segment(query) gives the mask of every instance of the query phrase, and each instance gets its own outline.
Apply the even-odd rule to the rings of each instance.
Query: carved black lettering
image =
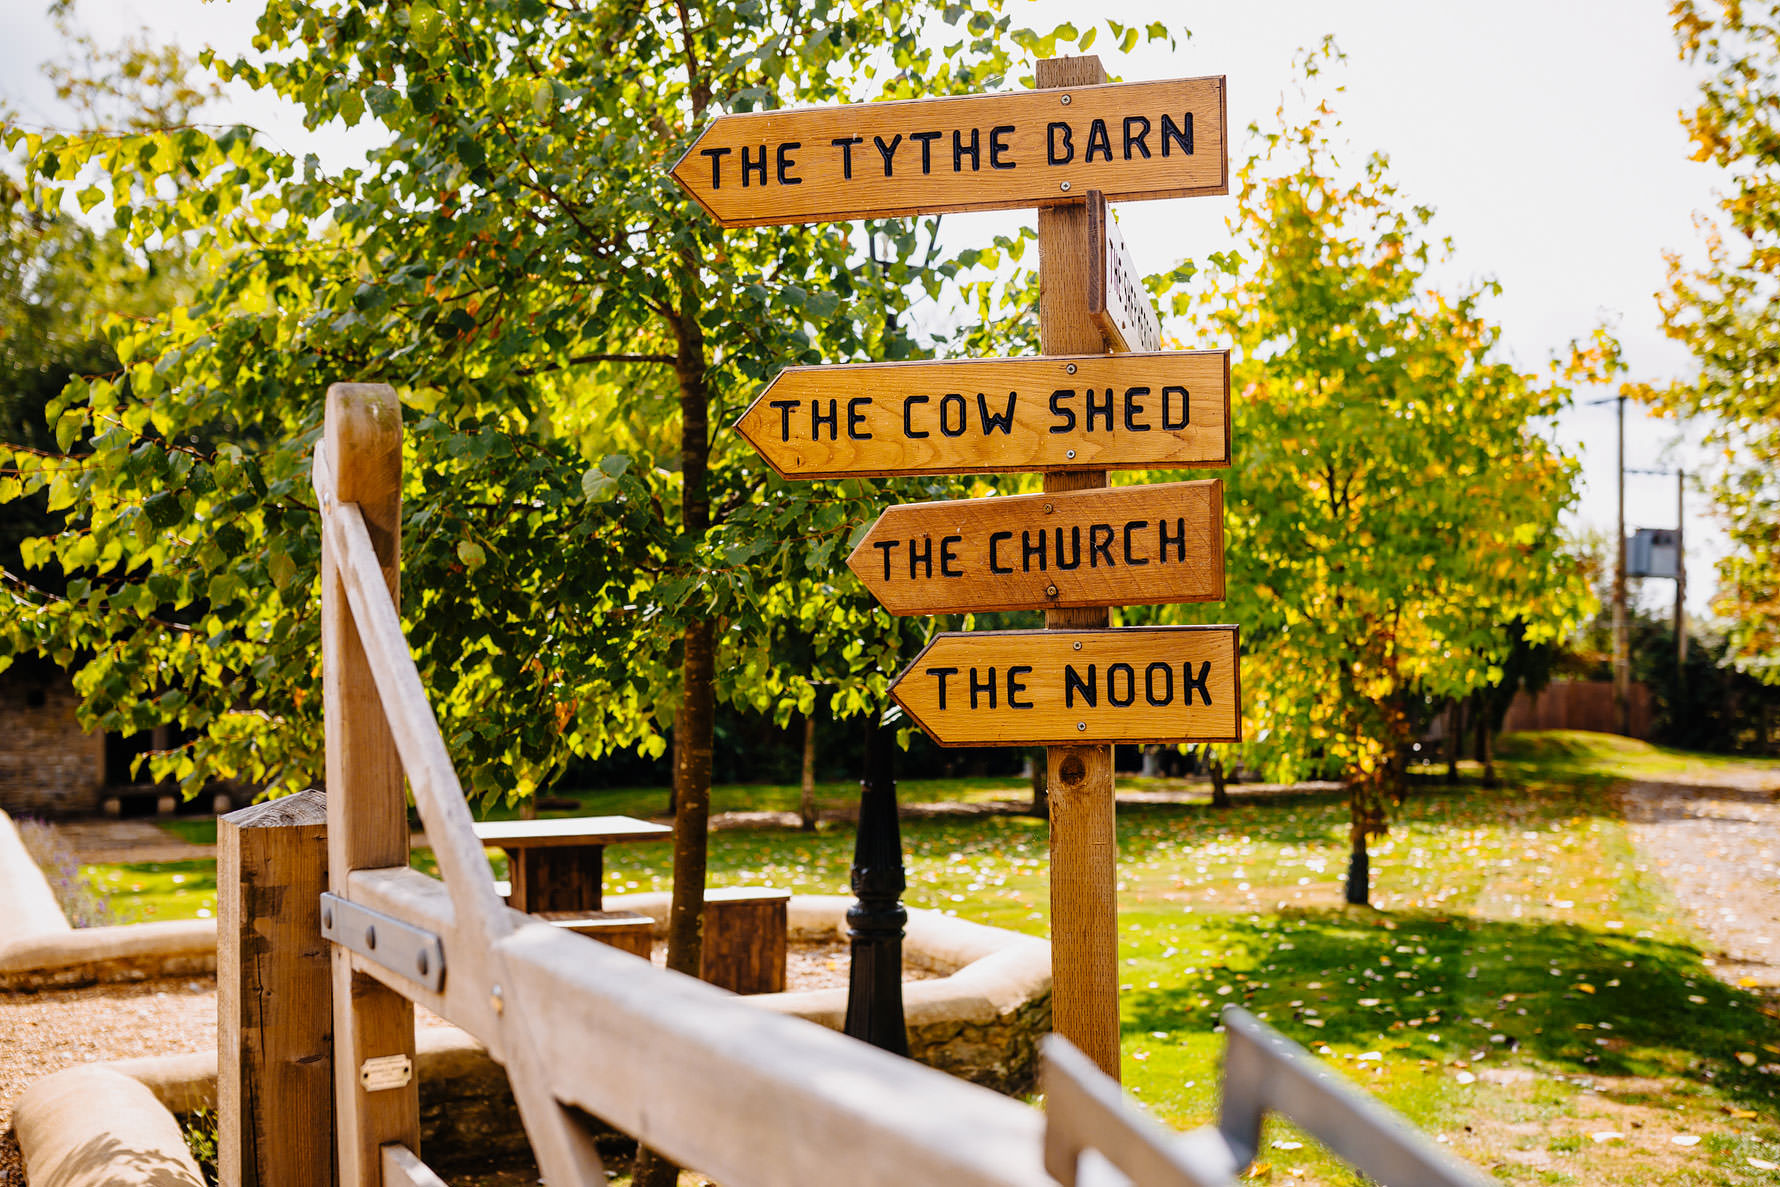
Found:
[[[963,541],[962,535],[952,534],[942,538],[940,571],[942,577],[953,578],[964,577],[963,569],[957,567],[958,558],[955,546]]]
[[[961,173],[963,158],[968,155],[971,160],[971,171],[980,171],[980,143],[979,130],[972,127],[968,146],[963,143],[959,130],[954,130],[952,136],[953,141],[954,171]]]
[[[1023,701],[1018,700],[1019,695],[1027,691],[1025,683],[1017,677],[1023,674],[1030,674],[1034,669],[1029,665],[1014,665],[1009,667],[1006,674],[1007,690],[1007,704],[1010,709],[1031,709],[1036,707],[1031,701]]]
[[[1126,707],[1131,705],[1136,698],[1134,667],[1128,663],[1121,662],[1110,665],[1107,674],[1107,691],[1109,704],[1116,707]],[[1122,673],[1126,686],[1122,698],[1117,686],[1117,679]]]
[[[1079,525],[1075,525],[1070,528],[1070,545],[1069,560],[1065,560],[1063,528],[1059,527],[1055,529],[1055,540],[1054,558],[1057,569],[1068,571],[1078,569],[1082,563],[1081,550],[1081,530]]]
[[[931,537],[922,537],[917,548],[917,540],[911,539],[908,544],[909,578],[914,581],[919,575],[931,580],[933,573],[933,553]],[[924,574],[918,574],[917,565],[924,567]]]
[[[875,541],[873,546],[883,552],[883,577],[887,582],[891,577],[891,570],[894,550],[898,547],[900,541],[892,540]]]
[[[1159,519],[1157,523],[1159,532],[1159,546],[1158,553],[1162,563],[1168,563],[1168,549],[1173,546],[1176,554],[1174,558],[1177,562],[1184,563],[1186,559],[1185,550],[1185,542],[1186,538],[1184,517],[1175,517],[1176,532],[1171,536],[1169,529],[1169,521],[1165,518]]]
[[[1189,394],[1185,387],[1174,385],[1168,385],[1163,387],[1162,412],[1162,426],[1165,431],[1177,431],[1188,427],[1190,416]],[[1172,417],[1170,400],[1172,396],[1178,396],[1180,403],[1180,416],[1177,422]]]
[[[710,158],[712,167],[712,190],[721,189],[721,177],[720,164],[722,156],[729,154],[732,150],[727,147],[700,149],[700,154]]]
[[[759,180],[758,184],[764,187],[767,183],[767,164],[768,156],[766,144],[761,144],[758,161],[751,161],[748,146],[741,147],[741,176],[743,189],[748,187],[750,173],[756,173]]]
[[[1047,163],[1052,166],[1067,164],[1074,160],[1072,128],[1067,122],[1055,121],[1047,124]],[[1061,155],[1059,155],[1058,132],[1062,132]]]
[[[1137,149],[1142,158],[1148,159],[1152,155],[1145,141],[1151,129],[1151,121],[1145,116],[1126,116],[1123,121],[1123,158],[1128,161],[1132,159],[1133,148]]]
[[[853,175],[852,171],[853,167],[852,149],[854,145],[863,143],[863,137],[857,136],[834,138],[830,143],[842,149],[843,178],[850,181]]]
[[[942,710],[947,709],[947,678],[958,673],[959,669],[955,667],[929,667],[924,670],[924,674],[935,677],[938,683],[937,696],[938,708]]]
[[[1151,389],[1146,386],[1127,388],[1124,399],[1124,409],[1123,422],[1126,430],[1132,432],[1144,432],[1151,431],[1152,427],[1146,423],[1140,423],[1137,418],[1143,416],[1144,408],[1139,398],[1150,394]]]
[[[861,410],[861,406],[870,406],[871,397],[854,397],[847,401],[847,433],[851,440],[873,440],[873,434],[863,429],[866,414]]]
[[[1099,117],[1091,121],[1087,143],[1083,156],[1084,164],[1093,162],[1096,151],[1102,154],[1107,163],[1112,161],[1112,154],[1109,135],[1105,121]]]
[[[1075,697],[1079,693],[1089,708],[1097,706],[1098,687],[1097,682],[1097,665],[1092,664],[1088,666],[1086,679],[1070,664],[1065,665],[1065,675],[1066,708],[1073,708],[1075,704]]]
[[[915,430],[912,425],[912,413],[914,405],[928,403],[930,398],[926,396],[912,396],[905,398],[903,410],[903,427],[905,438],[910,439],[923,439],[930,436],[930,432],[926,430]]]
[[[970,667],[968,680],[970,701],[970,707],[973,711],[979,707],[979,694],[987,693],[988,708],[992,709],[996,708],[996,673],[993,667],[988,668],[988,678],[979,681],[977,667]]]
[[[792,400],[777,400],[769,402],[769,406],[779,410],[781,415],[781,442],[789,442],[789,420],[792,410],[798,407],[800,401]]]
[[[820,430],[823,423],[828,426],[831,440],[838,439],[838,423],[839,413],[837,400],[831,399],[828,402],[828,412],[824,416],[820,410],[821,400],[812,400],[810,405],[811,415],[811,441],[820,440]]]
[[[1162,115],[1161,136],[1161,156],[1166,159],[1170,156],[1171,145],[1178,145],[1185,155],[1193,155],[1193,114],[1189,112],[1183,116],[1183,126],[1177,126],[1167,114]]]
[[[992,128],[990,134],[990,164],[993,169],[1012,169],[1016,167],[1015,161],[1004,160],[1005,155],[1011,151],[1011,146],[1002,139],[1016,130],[1014,125],[1000,125]]]
[[[1183,681],[1184,703],[1189,706],[1193,703],[1193,694],[1196,689],[1202,696],[1204,704],[1210,707],[1212,703],[1207,682],[1211,665],[1208,660],[1202,663],[1197,677],[1193,676],[1190,663],[1183,664]]]
[[[992,574],[1008,574],[1013,572],[1011,566],[1001,564],[998,555],[998,549],[1001,541],[1011,541],[1013,535],[1011,531],[998,531],[991,534],[989,541],[989,566]]]
[[[986,394],[978,393],[979,408],[983,422],[984,436],[988,436],[998,429],[1005,435],[1011,435],[1011,429],[1017,397],[1017,392],[1010,392],[1005,410],[1001,415],[993,414],[988,407]]]
[[[1109,568],[1116,564],[1110,551],[1116,535],[1112,527],[1107,524],[1096,523],[1091,525],[1089,537],[1090,549],[1090,568],[1098,567],[1102,560]]]
[[[1021,534],[1022,564],[1022,572],[1032,572],[1032,561],[1036,557],[1039,571],[1045,571],[1047,567],[1046,559],[1047,555],[1047,534],[1041,529],[1035,535],[1029,530],[1023,530]]]
[[[909,139],[921,142],[921,168],[924,175],[931,174],[931,146],[933,141],[939,139],[944,133],[937,131],[911,133]]]
[[[782,185],[791,185],[802,184],[802,179],[792,175],[791,170],[796,169],[796,161],[790,157],[791,151],[802,147],[801,142],[786,142],[777,146],[775,157],[777,182]]]
[[[1145,692],[1146,699],[1151,706],[1161,707],[1170,704],[1173,698],[1173,671],[1171,665],[1161,662],[1153,662],[1146,667]],[[1159,672],[1163,679],[1163,688],[1159,695],[1156,690],[1156,677]]]
[[[1074,431],[1077,419],[1074,410],[1066,406],[1066,402],[1073,399],[1077,393],[1072,389],[1059,389],[1052,393],[1049,400],[1049,409],[1053,417],[1062,417],[1061,424],[1053,423],[1048,430],[1052,434],[1064,434]]]
[[[1084,430],[1092,433],[1096,417],[1104,419],[1106,429],[1110,431],[1114,428],[1113,417],[1114,391],[1110,388],[1106,389],[1104,403],[1097,403],[1095,397],[1096,389],[1087,388],[1085,397],[1086,411]]]
[[[901,134],[896,134],[888,144],[879,136],[873,136],[874,143],[882,158],[884,167],[884,176],[888,177],[892,176],[893,158],[895,153],[903,138]]]
[[[953,438],[963,435],[967,427],[967,406],[961,394],[953,393],[942,397],[939,408],[939,427],[943,435]],[[952,427],[950,412],[955,408],[957,421],[956,428]]]
[[[1142,529],[1149,521],[1145,519],[1126,521],[1123,528],[1123,551],[1126,564],[1135,567],[1150,564],[1148,557],[1140,558],[1133,553],[1132,540],[1134,532]]]

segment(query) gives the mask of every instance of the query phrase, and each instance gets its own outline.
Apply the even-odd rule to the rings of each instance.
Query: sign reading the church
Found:
[[[1112,200],[1156,199],[1228,193],[1224,78],[1219,76],[722,115],[700,133],[670,172],[721,226],[733,227],[876,218],[956,211],[1035,207],[1080,200],[1092,189]]]

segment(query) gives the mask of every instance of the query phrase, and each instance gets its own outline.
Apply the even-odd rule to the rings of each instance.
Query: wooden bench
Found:
[[[528,912],[600,910],[602,903],[603,848],[609,844],[670,839],[672,828],[620,815],[521,821],[484,822],[474,825],[475,834],[484,844],[502,849],[509,860],[510,906]]]
[[[700,979],[739,994],[784,992],[785,986],[788,936],[788,890],[739,887],[707,890],[704,899],[704,932]]]
[[[583,910],[579,911],[548,911],[539,913],[539,917],[554,925],[594,939],[647,960],[651,957],[653,921],[649,915],[623,911]]]

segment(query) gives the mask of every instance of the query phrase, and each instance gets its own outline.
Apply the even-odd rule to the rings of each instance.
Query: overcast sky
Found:
[[[1513,362],[1534,369],[1606,319],[1616,326],[1635,376],[1658,380],[1690,374],[1689,356],[1662,335],[1654,293],[1664,284],[1664,251],[1699,254],[1693,214],[1711,209],[1716,171],[1692,162],[1677,115],[1694,102],[1698,77],[1676,57],[1665,0],[1496,0],[1487,6],[1447,0],[1255,0],[1212,4],[1178,0],[1104,0],[1091,6],[1054,0],[1007,0],[1016,21],[1040,28],[1092,12],[1130,23],[1160,20],[1192,32],[1174,53],[1143,47],[1119,56],[1105,39],[1097,46],[1109,71],[1126,80],[1226,74],[1233,161],[1246,154],[1246,126],[1269,121],[1291,80],[1293,53],[1333,33],[1348,57],[1344,67],[1320,76],[1355,152],[1385,151],[1406,199],[1436,208],[1435,233],[1455,240],[1452,281],[1494,277],[1505,290],[1490,306]],[[105,39],[146,23],[161,35],[231,51],[245,48],[259,6],[250,0],[86,0],[80,10],[84,24]],[[1226,246],[1233,198],[1122,204],[1121,226],[1139,266],[1159,270]],[[0,93],[31,122],[54,122],[58,112],[37,67],[60,50],[40,0],[7,0],[7,36],[0,40]],[[1615,518],[1614,409],[1580,406],[1560,421],[1560,438],[1585,461],[1581,521],[1610,531]],[[1713,583],[1706,563],[1724,547],[1701,494],[1689,495],[1690,611],[1703,611]],[[1677,441],[1678,427],[1631,410],[1627,416],[1628,466],[1655,467],[1695,456]],[[1676,495],[1674,478],[1633,475],[1627,481],[1627,526],[1673,527]],[[986,237],[1024,215],[953,215],[945,235],[956,247]],[[303,136],[293,121],[254,103],[231,115],[270,129],[287,149]],[[1673,598],[1670,582],[1650,582],[1646,600],[1659,605]],[[350,140],[337,134],[325,141],[339,154],[350,151]]]

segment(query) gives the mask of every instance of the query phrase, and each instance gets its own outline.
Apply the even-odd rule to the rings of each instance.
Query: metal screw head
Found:
[[[1076,364],[1070,363],[1066,365],[1066,373],[1072,375],[1076,374],[1078,369]]]
[[[1071,191],[1071,182],[1066,180],[1060,183],[1060,189],[1065,192]]]
[[[1046,593],[1048,597],[1055,598],[1059,596],[1059,589],[1053,584],[1047,586]]]
[[[376,945],[376,934],[374,926],[367,926],[365,930],[365,943],[367,948],[375,950]]]
[[[1054,505],[1051,503],[1045,503],[1043,509],[1045,514],[1049,514],[1054,513]]]
[[[496,984],[491,987],[490,1007],[497,1016],[504,1014],[504,994],[500,985]]]
[[[1071,95],[1067,94],[1060,95],[1060,103],[1063,105],[1070,105],[1072,101]]]
[[[1082,650],[1082,643],[1079,641],[1075,641],[1073,644],[1073,650],[1078,651]]]
[[[1072,460],[1076,457],[1076,452],[1074,449],[1066,450],[1066,458]]]
[[[1085,722],[1078,722],[1078,731],[1085,731]]]

